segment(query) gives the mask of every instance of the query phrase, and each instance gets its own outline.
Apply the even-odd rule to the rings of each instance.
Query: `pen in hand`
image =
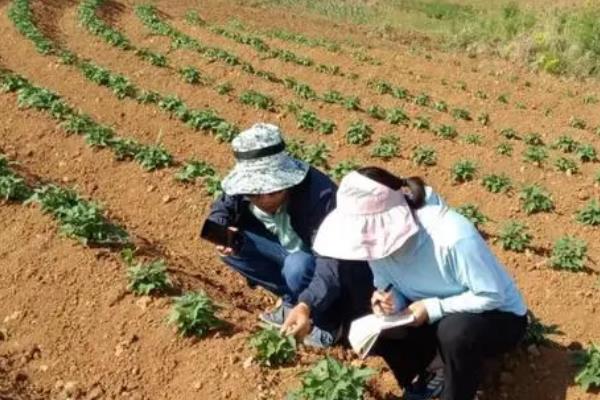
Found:
[[[382,299],[378,298],[373,301],[373,308],[379,308],[381,313],[383,314],[387,313],[383,310],[381,303]],[[387,285],[383,291],[377,289],[377,293],[382,294],[386,294],[390,292],[393,287],[391,283]]]

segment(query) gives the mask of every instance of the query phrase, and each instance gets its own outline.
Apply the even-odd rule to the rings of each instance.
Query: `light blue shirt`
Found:
[[[436,194],[435,198],[428,197],[426,206],[414,213],[420,226],[418,231],[398,250],[386,258],[369,262],[374,275],[375,286],[381,290],[391,283],[396,301],[396,311],[401,311],[412,301],[423,300],[429,316],[429,322],[432,323],[449,314],[461,312],[479,313],[484,311],[495,310],[510,312],[520,316],[525,314],[527,310],[523,299],[516,286],[504,267],[492,253],[487,244],[469,220],[448,207]]]
[[[262,222],[266,229],[275,235],[278,239],[280,243],[289,253],[293,253],[304,250],[305,246],[302,240],[292,227],[290,217],[287,211],[287,205],[285,204],[280,207],[275,214],[269,214],[252,204],[251,204],[249,208],[252,213],[258,220]]]

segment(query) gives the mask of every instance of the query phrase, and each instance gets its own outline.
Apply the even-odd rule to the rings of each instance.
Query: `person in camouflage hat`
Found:
[[[338,260],[320,257],[312,251],[312,243],[319,226],[327,214],[335,208],[336,185],[327,175],[303,162],[292,157],[285,151],[285,145],[278,127],[271,124],[259,123],[240,133],[232,142],[233,153],[236,160],[235,166],[222,182],[223,195],[214,202],[208,219],[240,231],[244,239],[238,251],[218,245],[217,250],[224,262],[245,277],[251,286],[258,285],[281,297],[283,301],[275,310],[261,314],[260,319],[273,326],[281,326],[294,305],[300,304],[310,310],[314,325],[305,339],[306,344],[318,347],[326,347],[335,343],[341,335],[342,309],[348,310],[354,295],[362,294],[357,302],[365,306],[349,308],[351,312],[357,309],[368,312],[370,295],[372,291],[372,276],[366,263],[360,268],[350,268],[351,274],[363,274],[355,279],[343,279],[349,282],[359,280],[360,284],[347,291],[343,290]],[[361,291],[361,285],[366,287]]]

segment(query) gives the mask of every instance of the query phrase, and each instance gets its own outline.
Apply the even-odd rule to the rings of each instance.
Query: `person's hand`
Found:
[[[378,315],[392,315],[395,311],[395,306],[394,295],[392,291],[385,293],[377,290],[373,292],[371,300],[372,308],[374,313]]]
[[[235,254],[233,248],[226,246],[220,245],[216,245],[216,249],[219,255],[222,257],[230,256]],[[238,228],[237,227],[229,226],[228,229],[232,232],[237,232]]]
[[[415,316],[415,322],[411,325],[416,326],[420,326],[428,322],[429,316],[426,307],[422,301],[418,301],[411,303],[408,307],[407,311],[409,311]]]
[[[310,333],[311,328],[310,309],[306,303],[299,303],[292,309],[281,327],[281,333],[294,336],[300,340]]]

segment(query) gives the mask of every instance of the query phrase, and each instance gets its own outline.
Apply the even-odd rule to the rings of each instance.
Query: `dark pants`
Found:
[[[473,400],[482,377],[482,366],[484,358],[498,355],[509,350],[519,342],[525,333],[527,322],[527,317],[499,311],[489,311],[482,313],[460,313],[448,315],[436,323],[415,328],[408,328],[406,336],[400,339],[380,337],[375,348],[375,353],[382,356],[391,369],[400,385],[405,387],[430,364],[438,350],[444,362],[444,388],[441,400]]]

